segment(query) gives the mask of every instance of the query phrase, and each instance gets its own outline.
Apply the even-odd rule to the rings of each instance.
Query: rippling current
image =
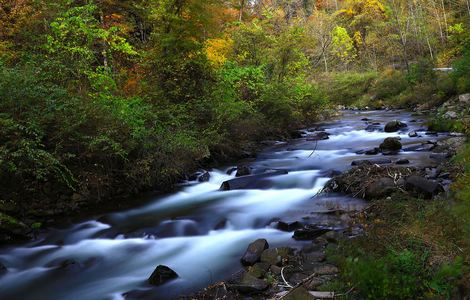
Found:
[[[276,220],[291,221],[302,220],[306,222],[336,227],[343,227],[343,221],[325,213],[332,209],[359,210],[365,206],[364,201],[343,196],[318,194],[328,180],[332,171],[343,171],[349,168],[353,160],[377,157],[355,154],[359,150],[376,147],[387,137],[400,136],[404,148],[413,145],[418,145],[428,140],[446,138],[445,134],[431,137],[425,135],[424,121],[404,111],[378,111],[356,112],[346,111],[338,120],[321,124],[305,131],[301,139],[273,143],[248,164],[258,173],[268,170],[287,170],[288,174],[271,177],[254,184],[253,189],[225,191],[218,190],[223,182],[235,178],[235,172],[228,175],[229,166],[212,170],[208,182],[200,183],[196,181],[184,183],[177,193],[149,200],[146,205],[137,208],[90,218],[66,228],[48,230],[35,241],[31,243],[0,249],[0,261],[8,268],[8,272],[0,278],[0,300],[42,300],[125,299],[127,292],[132,291],[127,298],[170,299],[196,291],[228,276],[240,268],[239,260],[248,244],[258,238],[266,238],[271,245],[285,245],[298,246],[303,243],[292,240],[292,233],[276,230]],[[144,283],[157,265],[167,265],[179,274],[178,279],[160,287],[151,289]],[[410,165],[434,165],[427,151],[402,151],[399,155],[386,156],[393,161],[402,158],[410,159]],[[396,118],[408,124],[408,128],[400,132],[390,133],[383,132],[383,124]],[[327,140],[313,141],[308,137],[322,129],[331,135]],[[365,131],[367,125],[365,117],[381,124],[375,132]],[[421,137],[408,138],[408,131],[416,130]]]

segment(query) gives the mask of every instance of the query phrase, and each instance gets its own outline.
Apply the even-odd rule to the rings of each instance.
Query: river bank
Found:
[[[292,239],[295,220],[303,226],[316,225],[311,231],[328,228],[346,232],[346,236],[358,236],[362,227],[350,226],[353,215],[365,207],[367,202],[347,196],[315,196],[334,175],[349,170],[353,161],[386,157],[394,163],[405,158],[410,161],[409,167],[436,164],[428,147],[421,149],[416,148],[385,156],[364,154],[363,150],[377,147],[388,137],[400,136],[404,148],[426,145],[429,140],[441,141],[450,138],[449,134],[426,135],[425,120],[402,111],[347,111],[337,120],[319,124],[302,132],[302,137],[286,142],[276,142],[266,148],[253,160],[246,165],[253,177],[273,170],[285,172],[276,176],[256,177],[251,186],[235,190],[219,191],[224,182],[231,182],[245,177],[237,177],[232,165],[210,171],[208,181],[200,182],[196,179],[186,183],[179,192],[165,197],[160,197],[139,208],[101,216],[58,230],[48,232],[35,242],[23,246],[6,248],[0,252],[0,259],[8,270],[0,281],[10,287],[0,295],[7,300],[13,295],[25,299],[45,299],[65,297],[69,299],[101,299],[107,295],[126,295],[128,299],[137,298],[166,299],[193,293],[240,270],[240,259],[250,243],[257,239],[266,238],[270,249],[289,246],[295,250],[287,255],[297,259],[313,252],[309,259],[322,260],[323,255],[317,253],[325,244],[316,249],[308,238]],[[147,286],[146,281],[157,265],[167,265],[179,275],[178,279],[156,287]],[[407,124],[406,129],[388,133],[382,131],[385,124],[398,119]],[[370,123],[381,123],[381,128],[365,131]],[[296,269],[285,269],[285,274],[294,275]],[[418,137],[409,137],[409,131],[418,131]],[[328,272],[337,272],[333,267]],[[335,239],[343,240],[339,235]],[[311,266],[318,267],[318,262]]]
[[[322,192],[327,194],[336,193],[346,194],[366,200],[365,208],[352,212],[333,208],[331,213],[348,222],[346,228],[320,227],[316,224],[306,224],[301,220],[281,225],[281,228],[291,230],[294,239],[305,237],[313,242],[301,248],[284,247],[259,249],[259,239],[250,244],[241,260],[244,265],[245,258],[257,250],[259,254],[253,262],[225,281],[213,285],[186,299],[241,299],[249,295],[255,299],[331,299],[339,297],[358,299],[365,297],[378,298],[409,299],[417,297],[451,299],[466,299],[470,294],[470,282],[467,273],[465,234],[460,231],[469,221],[454,219],[459,217],[450,208],[460,198],[454,198],[456,190],[450,188],[452,183],[468,185],[468,175],[452,157],[465,155],[465,136],[457,134],[444,140],[429,141],[418,146],[406,147],[401,151],[431,151],[430,157],[436,160],[433,164],[408,166],[411,160],[401,158],[393,162],[385,158],[372,158],[354,161],[352,169],[334,176],[326,185]],[[391,154],[377,149],[357,152],[363,154],[376,155],[382,152],[387,156]],[[409,137],[422,136],[410,130]],[[436,132],[425,132],[429,136],[437,136]],[[461,196],[460,201],[468,201],[465,196]]]
[[[305,126],[297,126],[289,128],[272,128],[262,135],[257,130],[249,129],[244,138],[236,137],[232,140],[227,139],[215,145],[208,156],[201,159],[179,158],[174,159],[177,165],[178,160],[182,160],[183,167],[179,166],[176,174],[161,176],[161,182],[157,181],[153,184],[136,184],[125,182],[125,177],[109,181],[108,175],[104,175],[97,171],[95,175],[87,173],[84,180],[83,188],[73,191],[67,187],[55,186],[51,183],[36,187],[38,189],[32,198],[29,191],[23,197],[29,201],[0,200],[0,245],[19,243],[32,240],[44,229],[65,224],[72,224],[81,219],[103,213],[107,213],[143,205],[149,198],[162,196],[177,191],[184,182],[196,179],[206,171],[231,162],[249,160],[255,158],[257,154],[274,140],[286,140],[300,135],[299,130]],[[327,119],[336,114],[335,110],[327,109],[316,115],[316,121]],[[161,169],[148,170],[152,173],[159,173]],[[21,197],[21,193],[12,198]],[[90,174],[92,178],[87,178]],[[184,169],[183,173],[180,169]]]

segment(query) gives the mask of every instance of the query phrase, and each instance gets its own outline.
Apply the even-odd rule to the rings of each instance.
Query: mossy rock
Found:
[[[402,145],[398,138],[393,137],[389,137],[384,140],[382,144],[380,144],[379,149],[380,147],[381,151],[398,151],[402,149]]]

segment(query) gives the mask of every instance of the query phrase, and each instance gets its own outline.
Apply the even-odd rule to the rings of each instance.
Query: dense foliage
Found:
[[[289,1],[139,0],[134,1],[28,0],[0,0],[0,181],[0,207],[3,212],[16,216],[42,216],[47,206],[53,213],[88,202],[157,188],[168,189],[186,173],[196,168],[202,162],[241,155],[251,142],[271,136],[287,135],[289,131],[319,119],[330,102],[376,106],[417,104],[430,97],[438,102],[453,94],[468,91],[469,46],[467,1],[441,2],[433,0],[406,1],[402,0]],[[454,65],[455,71],[450,76],[434,73],[433,67]]]

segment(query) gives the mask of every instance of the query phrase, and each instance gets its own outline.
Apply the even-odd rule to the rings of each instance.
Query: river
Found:
[[[296,242],[290,233],[276,229],[276,220],[291,221],[301,220],[310,223],[333,227],[345,226],[342,219],[325,213],[333,209],[359,210],[367,204],[361,200],[339,195],[329,195],[317,194],[329,179],[333,171],[343,171],[349,169],[353,160],[377,157],[355,153],[359,150],[376,147],[387,137],[400,136],[403,147],[417,146],[414,151],[403,151],[396,155],[386,156],[395,162],[398,158],[408,158],[411,165],[434,165],[426,149],[419,149],[419,145],[431,139],[445,138],[445,133],[430,137],[424,134],[426,130],[422,119],[404,111],[345,111],[340,118],[305,130],[303,137],[285,142],[277,142],[263,150],[250,164],[256,174],[272,169],[288,171],[288,174],[271,177],[254,183],[250,189],[219,191],[222,182],[235,178],[235,172],[229,175],[225,172],[234,166],[227,166],[212,170],[208,182],[185,182],[177,192],[152,199],[141,207],[94,217],[64,228],[48,229],[36,241],[0,249],[0,261],[8,268],[8,272],[0,278],[0,300],[43,300],[124,299],[123,293],[141,290],[142,294],[154,299],[169,299],[196,291],[226,277],[240,269],[239,260],[249,243],[258,238],[266,238],[271,245],[282,245],[301,246],[303,242]],[[179,279],[149,291],[145,282],[157,265],[167,265],[179,274]],[[409,124],[405,130],[392,133],[383,132],[384,123],[397,119]],[[320,129],[329,133],[329,139],[317,141],[308,138]],[[367,124],[365,117],[381,124],[375,131],[365,131]],[[421,137],[409,137],[407,133],[415,129]]]

